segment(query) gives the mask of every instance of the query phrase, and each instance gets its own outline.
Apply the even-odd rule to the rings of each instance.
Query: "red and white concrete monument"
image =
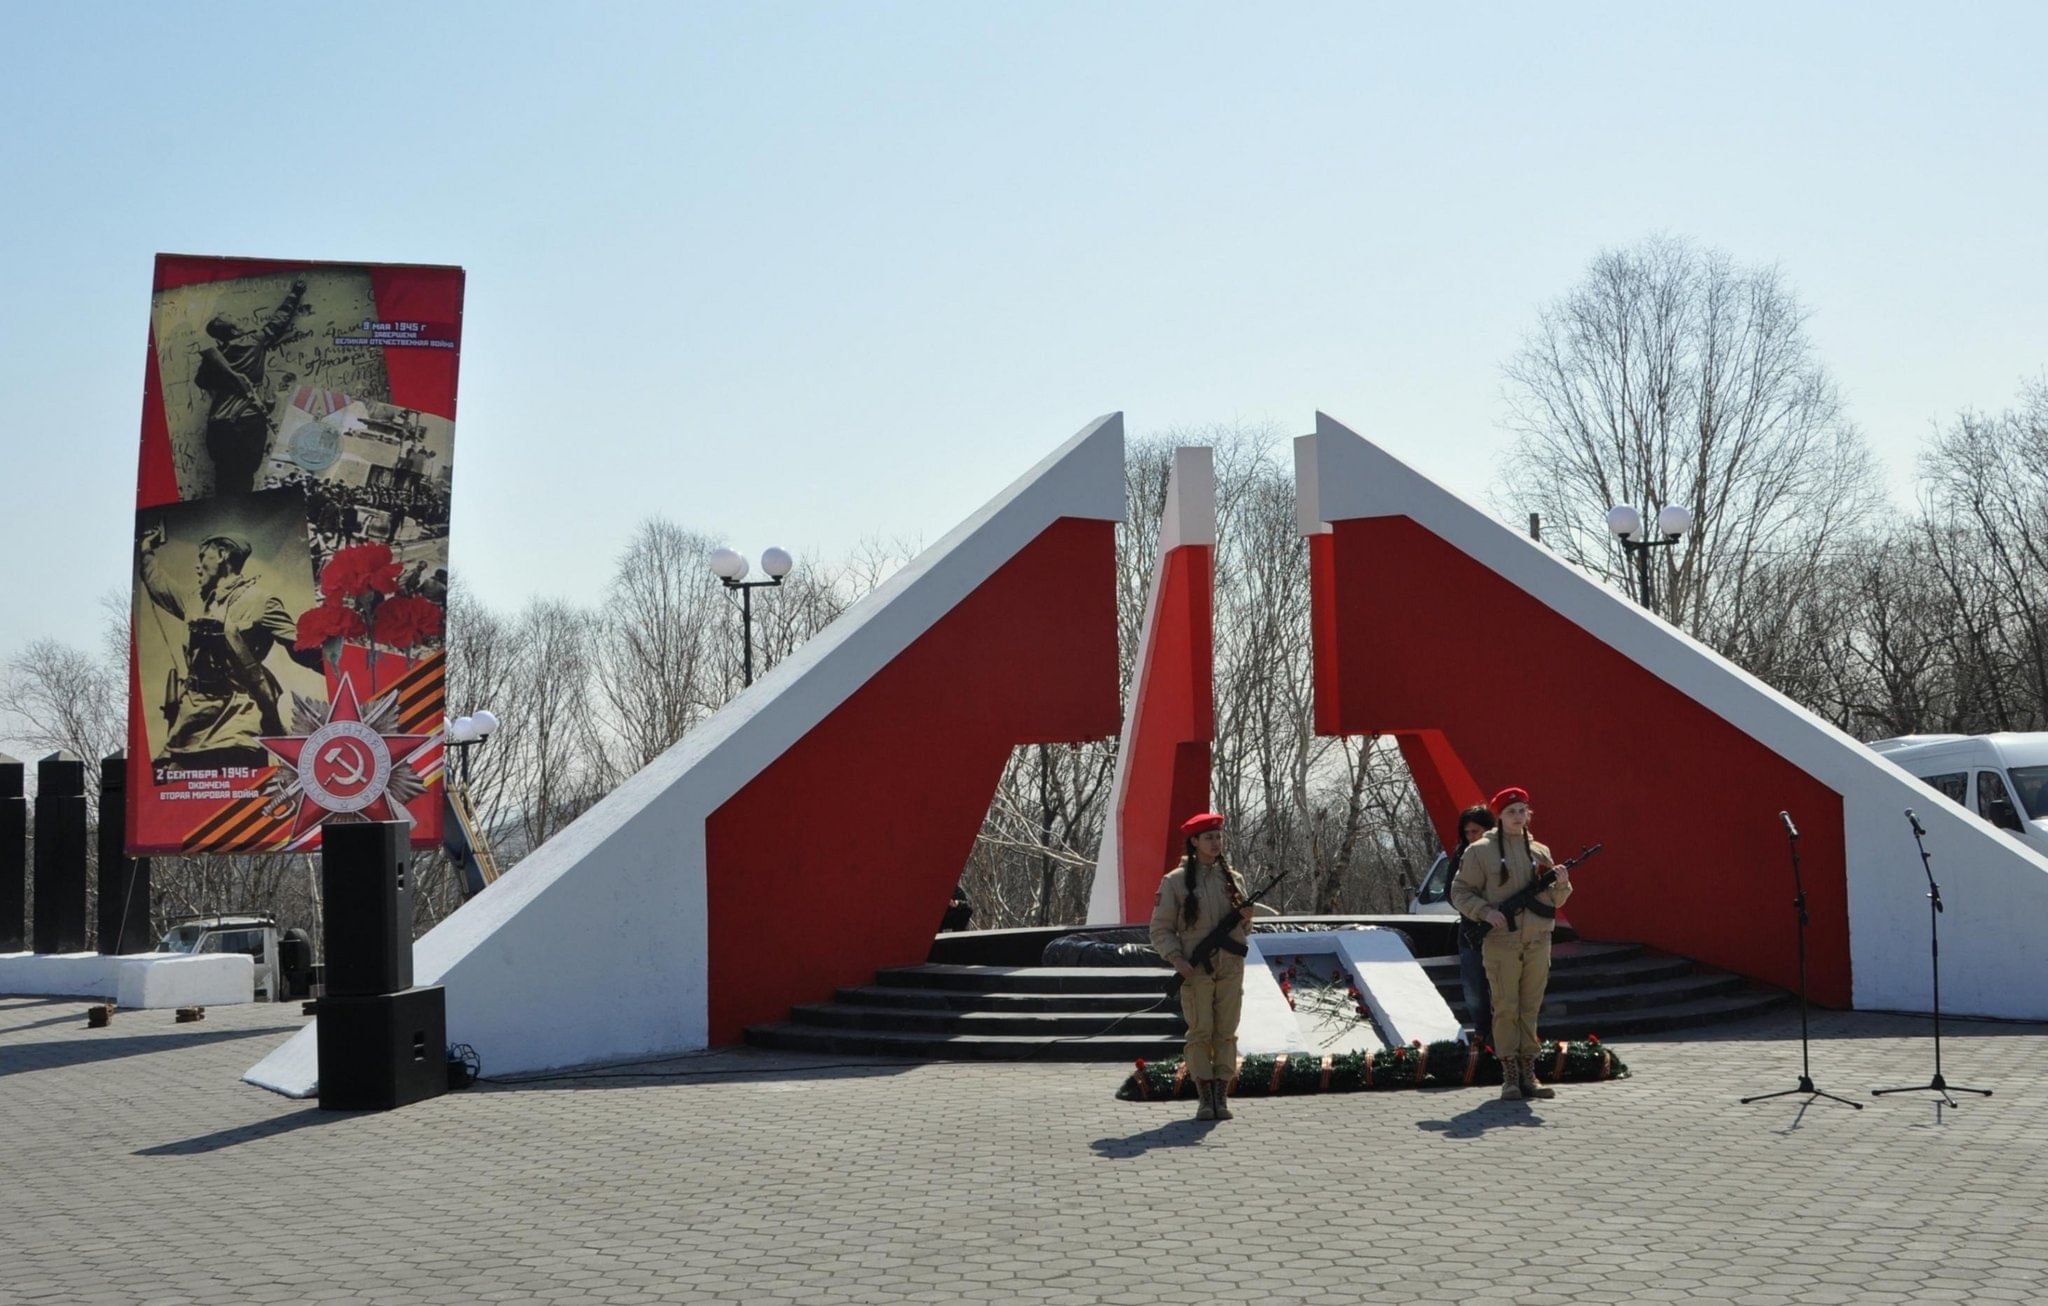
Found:
[[[1926,1010],[1931,1004],[1925,876],[1903,811],[1918,811],[1944,892],[1942,998],[1946,1011],[2024,1018],[2047,1017],[2048,862],[1831,725],[1329,417],[1318,414],[1316,432],[1295,442],[1300,524],[1310,547],[1318,731],[1328,734],[1390,733],[1399,736],[1436,825],[1447,832],[1457,805],[1513,782],[1531,790],[1538,833],[1564,856],[1584,842],[1603,841],[1607,851],[1580,879],[1567,915],[1587,936],[1641,941],[1785,987],[1797,985],[1792,885],[1782,810],[1799,825],[1810,912],[1811,986],[1817,1002],[1870,1008]]]
[[[1087,912],[1091,925],[1147,920],[1161,876],[1181,856],[1180,822],[1209,808],[1213,733],[1213,574],[1217,519],[1212,450],[1203,446],[1175,449],[1161,521],[1157,556],[1129,693],[1106,824]]]

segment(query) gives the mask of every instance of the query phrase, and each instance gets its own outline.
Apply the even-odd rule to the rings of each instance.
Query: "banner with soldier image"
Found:
[[[146,372],[136,531],[130,721],[129,852],[144,854],[312,849],[326,820],[410,818],[416,847],[436,844],[442,823],[443,613],[447,599],[449,519],[463,274],[459,268],[278,262],[159,255]]]

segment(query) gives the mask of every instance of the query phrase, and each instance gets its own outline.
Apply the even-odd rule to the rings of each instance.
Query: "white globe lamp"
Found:
[[[712,571],[724,580],[735,582],[742,580],[748,573],[749,565],[746,559],[734,549],[722,548],[715,551],[710,555],[709,564]]]
[[[1621,538],[1630,538],[1641,533],[1643,522],[1642,514],[1635,506],[1619,505],[1610,509],[1606,517],[1607,526],[1611,533]]]

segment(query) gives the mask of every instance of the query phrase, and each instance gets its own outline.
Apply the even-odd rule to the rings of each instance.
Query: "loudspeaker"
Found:
[[[32,946],[37,953],[72,953],[85,951],[87,935],[87,817],[83,762],[61,749],[38,762],[38,792],[34,801],[33,898]]]
[[[326,996],[344,997],[392,994],[411,988],[414,979],[411,929],[413,913],[409,839],[412,825],[401,821],[332,823],[323,826],[321,895],[324,918]]]
[[[318,1091],[320,1108],[330,1110],[387,1110],[440,1095],[447,1089],[445,989],[437,986],[366,997],[324,997],[317,1002]]]

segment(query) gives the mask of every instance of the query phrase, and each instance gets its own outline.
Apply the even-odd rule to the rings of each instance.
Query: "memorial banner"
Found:
[[[128,852],[138,855],[312,850],[325,820],[411,819],[414,847],[432,847],[441,839],[444,695],[443,611],[447,600],[453,445],[464,272],[452,267],[315,263],[158,255],[145,377],[135,532],[129,725]]]

